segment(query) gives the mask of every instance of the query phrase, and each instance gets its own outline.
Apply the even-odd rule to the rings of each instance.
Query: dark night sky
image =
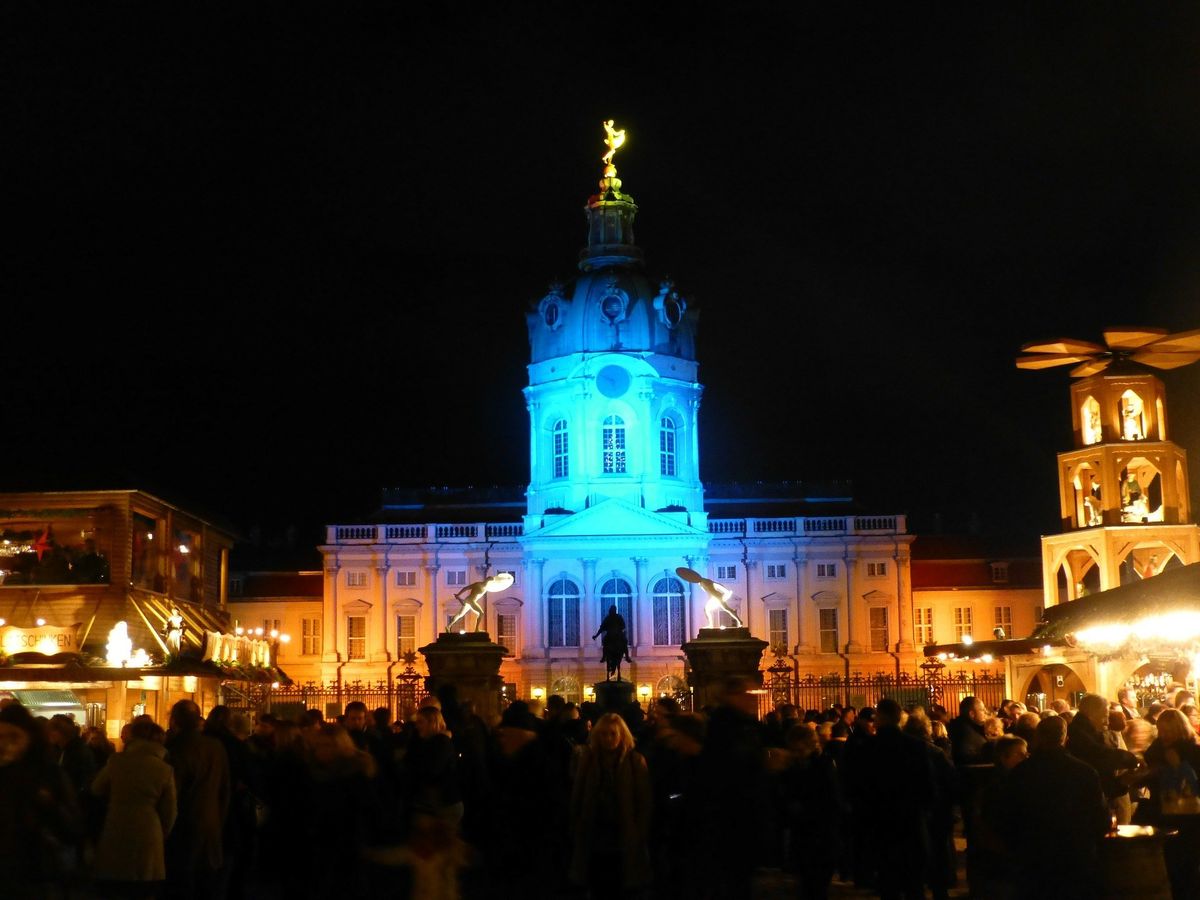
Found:
[[[585,234],[581,207],[599,176],[603,118],[614,116],[631,140],[616,162],[640,209],[637,232],[652,275],[670,274],[701,311],[702,471],[707,480],[850,477],[873,509],[961,517],[975,510],[989,529],[1034,533],[1055,527],[1054,452],[1070,445],[1066,373],[1018,373],[1011,361],[1022,342],[1061,334],[1092,339],[1109,323],[1200,328],[1200,7],[1091,6],[1069,9],[818,10],[807,4],[689,6],[686,17],[661,4],[564,16],[575,4],[326,4],[274,3],[197,7],[7,4],[0,12],[3,215],[19,237],[0,246],[3,292],[0,490],[140,486],[242,525],[342,521],[370,513],[383,485],[520,483],[527,478],[524,311],[555,277],[568,277]],[[1200,366],[1166,374],[1175,439],[1200,451]]]

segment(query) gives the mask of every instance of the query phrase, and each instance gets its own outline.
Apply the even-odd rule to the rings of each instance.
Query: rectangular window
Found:
[[[787,653],[789,645],[787,609],[770,609],[768,613],[769,637],[770,649],[774,652]]]
[[[276,637],[281,629],[281,619],[263,619],[263,632],[264,636],[270,638],[274,632]]]
[[[995,626],[1004,629],[1006,637],[1011,637],[1012,625],[1012,608],[1008,606],[999,606],[995,608]]]
[[[973,637],[972,607],[958,607],[954,609],[955,625],[955,635],[956,641],[962,641],[964,637],[969,636]]]
[[[416,617],[412,615],[397,615],[397,658],[402,660],[406,653],[416,653]]]
[[[839,640],[838,629],[838,610],[831,608],[824,608],[819,610],[819,632],[821,653],[837,653]]]
[[[816,566],[816,576],[819,578],[834,578],[837,574],[837,565],[834,563],[818,563]]]
[[[916,642],[920,648],[933,643],[932,607],[919,607],[914,609]]]
[[[464,586],[467,584],[466,575],[466,570],[447,570],[446,575],[446,584],[449,586]]]
[[[366,586],[367,582],[367,573],[364,571],[348,571],[346,579],[347,587],[356,588],[361,588]]]
[[[508,651],[507,656],[517,656],[517,616],[513,614],[497,614],[497,643],[504,647]]]
[[[665,419],[661,422],[660,435],[660,474],[672,477],[676,475],[676,452],[675,448],[676,434],[673,422],[669,419]]]
[[[569,442],[567,426],[565,420],[561,420],[554,426],[553,439],[553,470],[555,478],[566,478],[569,474]]]
[[[303,618],[302,623],[302,642],[301,653],[306,656],[317,655],[321,653],[321,618]]]
[[[886,652],[889,647],[888,607],[871,607],[869,611],[870,645],[872,652]]]
[[[887,573],[887,562],[869,562],[867,565],[867,573],[868,577],[884,577]]]
[[[732,565],[724,566],[718,565],[716,568],[716,579],[724,581],[732,581],[737,579],[737,565]]]
[[[778,564],[767,564],[766,569],[766,577],[769,579],[782,579],[787,577],[787,565],[779,562]]]
[[[395,574],[395,583],[397,587],[415,587],[417,574],[415,570],[397,570]]]
[[[602,425],[602,466],[604,474],[620,474],[626,472],[626,452],[625,425],[619,417],[611,416]]]
[[[347,659],[352,660],[359,660],[366,659],[366,616],[347,616],[346,622],[347,626]]]
[[[1006,562],[997,562],[991,564],[991,575],[993,583],[1007,583],[1009,580],[1009,564]]]

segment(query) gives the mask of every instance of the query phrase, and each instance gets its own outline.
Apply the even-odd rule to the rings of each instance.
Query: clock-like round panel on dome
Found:
[[[625,368],[615,365],[608,365],[601,369],[596,378],[597,389],[605,396],[611,399],[619,398],[627,392],[631,383],[631,376]]]

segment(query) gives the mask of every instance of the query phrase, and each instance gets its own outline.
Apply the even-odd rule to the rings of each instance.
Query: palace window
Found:
[[[611,415],[604,419],[602,426],[602,465],[604,474],[620,474],[626,472],[626,433],[625,424],[621,416]]]
[[[301,654],[305,656],[318,655],[321,651],[321,618],[302,618],[302,635]]]
[[[364,571],[348,571],[346,581],[347,587],[356,588],[366,587],[367,581],[367,573]]]
[[[929,607],[914,608],[915,637],[919,648],[933,643],[933,628],[932,615],[933,609]]]
[[[558,419],[553,426],[553,478],[566,478],[569,474],[569,448],[568,425],[566,419]]]
[[[497,642],[507,650],[507,656],[515,656],[517,652],[517,616],[513,614],[497,614]]]
[[[716,568],[716,579],[723,581],[732,581],[737,579],[737,565],[732,565],[724,566],[718,565]]]
[[[634,625],[632,605],[632,589],[629,583],[623,579],[617,578],[610,578],[601,587],[599,596],[600,602],[600,621],[606,616],[610,607],[615,605],[620,615],[624,618],[626,625],[626,636],[631,645],[635,643],[634,636]]]
[[[676,426],[672,419],[665,417],[660,421],[660,474],[667,476],[673,476],[677,475],[676,466]]]
[[[788,623],[787,609],[769,609],[768,616],[769,645],[772,652],[786,653],[789,646]]]
[[[958,607],[954,609],[955,629],[955,636],[956,640],[961,642],[964,637],[973,636],[972,608],[968,607]]]
[[[462,586],[466,585],[466,570],[447,570],[446,575],[446,584],[449,586]]]
[[[395,582],[397,587],[415,587],[417,574],[415,570],[397,570],[395,574]]]
[[[766,564],[766,577],[769,579],[783,579],[787,577],[787,566],[782,562],[777,564]]]
[[[1012,637],[1012,608],[1009,606],[997,606],[995,609],[995,626],[1003,629],[1007,637]]]
[[[560,578],[551,584],[547,594],[549,647],[578,647],[580,638],[579,619],[579,588],[568,579]]]
[[[682,583],[671,577],[664,577],[655,583],[652,593],[653,611],[654,642],[655,646],[672,646],[681,644],[684,640],[684,592]]]
[[[870,648],[874,652],[886,652],[889,646],[888,607],[871,607],[869,613]]]
[[[887,562],[869,562],[867,565],[867,573],[868,577],[885,577],[887,574]]]
[[[416,615],[397,615],[397,658],[402,659],[406,653],[416,653]]]
[[[347,644],[347,659],[352,660],[361,660],[366,659],[366,616],[347,616],[346,620]]]
[[[838,610],[833,608],[821,608],[819,612],[819,635],[821,652],[828,653],[837,653],[839,637],[838,632]]]
[[[833,578],[837,576],[837,563],[818,563],[816,566],[816,576],[819,578]]]

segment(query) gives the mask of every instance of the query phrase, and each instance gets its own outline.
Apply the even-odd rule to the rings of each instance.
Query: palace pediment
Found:
[[[657,513],[617,498],[610,498],[579,512],[553,520],[535,532],[527,533],[526,537],[582,538],[619,536],[624,537],[708,537],[708,533],[687,523],[685,513]]]

